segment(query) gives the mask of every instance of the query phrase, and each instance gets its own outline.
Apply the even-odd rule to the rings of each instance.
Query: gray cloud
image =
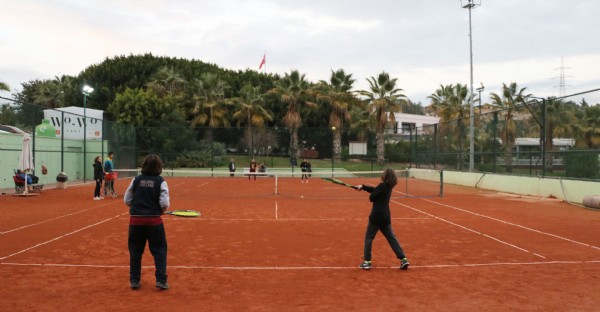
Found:
[[[37,78],[46,79],[62,74],[75,75],[89,65],[99,63],[108,57],[149,52],[159,55],[198,59],[232,69],[257,69],[263,54],[267,53],[267,71],[281,74],[297,68],[311,80],[328,79],[332,69],[343,68],[357,79],[357,88],[366,88],[365,79],[384,70],[397,78],[405,94],[414,101],[428,104],[426,98],[442,84],[469,83],[469,61],[468,10],[461,8],[460,0],[400,1],[296,1],[252,0],[212,1],[160,0],[120,1],[114,0],[77,2],[54,0],[22,0],[17,2],[0,0],[0,29],[4,30],[0,43],[0,79],[18,90],[20,83]],[[600,2],[592,0],[569,2],[554,0],[518,0],[484,1],[472,11],[474,71],[475,88],[483,81],[487,92],[498,92],[502,83],[516,82],[538,96],[558,95],[558,70],[564,58],[567,94],[599,88],[597,74],[600,70],[600,38],[594,15],[600,12]],[[584,96],[589,102],[600,102],[600,92]]]

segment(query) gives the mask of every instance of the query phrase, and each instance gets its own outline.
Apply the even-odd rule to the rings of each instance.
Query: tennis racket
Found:
[[[321,178],[324,180],[337,184],[353,188],[354,189],[359,189],[355,186],[351,185],[339,180],[331,178]]]
[[[198,217],[201,215],[200,212],[193,210],[172,210],[170,211],[166,211],[165,214],[177,216],[182,217]]]

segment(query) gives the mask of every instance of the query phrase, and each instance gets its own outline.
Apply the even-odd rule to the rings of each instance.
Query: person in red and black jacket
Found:
[[[151,154],[146,157],[142,164],[142,174],[134,178],[130,184],[124,196],[124,203],[130,207],[130,216],[128,246],[130,257],[130,285],[132,289],[140,288],[142,255],[147,241],[151,253],[154,257],[155,267],[156,287],[165,290],[169,288],[167,281],[167,241],[163,221],[161,217],[170,205],[169,191],[167,183],[160,175],[162,171],[162,160],[156,155]]]
[[[374,187],[366,185],[358,185],[355,187],[358,191],[363,190],[370,193],[369,200],[373,203],[365,236],[363,262],[359,267],[366,270],[371,269],[371,257],[372,243],[377,233],[381,231],[386,238],[390,246],[399,260],[400,258],[400,269],[404,270],[408,269],[409,263],[404,252],[393,231],[391,223],[391,216],[389,204],[393,188],[397,183],[397,177],[393,169],[389,168],[382,172],[381,178],[381,182],[378,186]]]
[[[250,175],[249,173],[248,178],[249,182],[250,181],[252,177],[256,182],[256,174],[255,174],[257,170],[257,164],[255,159],[252,159],[250,164],[249,169]]]

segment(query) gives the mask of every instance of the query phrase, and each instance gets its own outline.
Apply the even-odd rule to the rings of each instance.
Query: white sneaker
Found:
[[[101,199],[99,200],[103,200],[105,198],[101,196],[97,198]]]
[[[93,200],[100,200],[100,197],[94,197]]]

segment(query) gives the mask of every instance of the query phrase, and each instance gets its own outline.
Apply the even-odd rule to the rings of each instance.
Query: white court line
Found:
[[[439,205],[470,214],[489,219],[509,225],[530,231],[540,234],[546,235],[573,243],[600,250],[600,247],[581,242],[570,239],[564,237],[549,233],[538,230],[510,222],[496,218],[480,214],[470,211],[453,206],[441,203],[426,199],[423,200]]]
[[[120,217],[125,214],[127,214],[130,212],[126,212],[110,218],[104,220],[84,227],[63,235],[54,238],[27,248],[17,252],[0,258],[0,261],[25,252],[37,247],[44,245],[74,234],[95,226],[106,222],[114,219]]]
[[[359,265],[353,266],[191,266],[169,265],[167,269],[186,269],[209,270],[235,270],[242,271],[265,270],[356,270],[360,270]],[[517,266],[559,265],[570,264],[600,264],[600,260],[589,260],[585,261],[548,261],[526,262],[511,262],[481,263],[451,264],[411,265],[409,270],[422,268],[425,269],[475,267]],[[0,265],[15,266],[57,267],[99,268],[129,269],[129,265],[105,265],[83,264],[29,263],[18,263],[2,262]],[[380,269],[390,269],[399,270],[399,266],[374,266],[371,268]],[[142,266],[142,268],[149,269],[153,269],[155,266]]]
[[[278,217],[278,202],[276,199],[275,204],[275,218],[277,221]]]
[[[491,239],[524,252],[532,254],[538,257],[545,258],[544,256],[537,254],[525,249],[501,240],[497,238],[491,236],[477,231],[464,226],[458,224],[434,215],[428,213],[407,205],[398,202],[393,200],[390,202],[392,202],[429,216],[436,219],[458,227],[471,232]]]
[[[174,220],[177,222],[189,222],[212,221],[247,221],[251,222],[264,221],[281,221],[279,222],[288,221],[357,221],[368,220],[368,217],[360,218],[284,218],[286,219],[280,218],[276,219],[268,218],[239,218],[235,219],[227,218],[208,218],[203,217],[199,218],[168,218],[169,221]],[[433,219],[428,217],[416,218],[403,218],[392,218],[392,220],[428,220]],[[166,217],[163,221],[167,221]]]
[[[35,226],[42,224],[59,219],[70,216],[85,212],[89,210],[90,210],[109,205],[112,203],[107,203],[98,206],[86,209],[76,212],[69,214],[64,215],[50,219],[43,221],[23,226],[14,229],[8,230],[4,232],[0,232],[0,236],[1,235],[16,231]]]

